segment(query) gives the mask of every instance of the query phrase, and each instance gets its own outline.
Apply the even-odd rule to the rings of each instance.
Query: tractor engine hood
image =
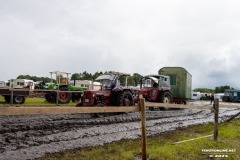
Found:
[[[109,96],[111,93],[111,91],[109,90],[86,90],[88,91],[84,91],[84,95],[88,96],[86,95],[90,96],[91,94],[92,97],[99,96],[103,95],[105,97]]]

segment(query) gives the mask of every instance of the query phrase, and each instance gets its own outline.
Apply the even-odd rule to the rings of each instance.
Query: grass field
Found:
[[[37,107],[42,106],[56,106],[56,103],[52,103],[46,102],[44,98],[26,98],[26,100],[24,104],[14,104],[14,106],[39,106]],[[0,96],[0,106],[10,106],[10,104],[5,102],[4,97],[2,96]],[[67,104],[61,104],[59,105],[70,106],[75,106],[77,102],[71,102]]]
[[[190,127],[186,129],[183,129],[168,133],[155,137],[148,137],[147,146],[147,156],[149,160],[204,160],[209,159],[209,156],[214,156],[216,160],[219,159],[235,160],[240,159],[240,120],[236,120],[229,123],[221,124],[219,126],[219,141],[213,141],[212,137],[208,138],[200,139],[179,144],[173,145],[172,143],[212,134],[213,134],[213,124],[197,126]],[[118,142],[104,145],[104,146],[86,148],[84,149],[77,149],[56,154],[41,158],[40,160],[106,160],[141,160],[141,139],[138,140],[134,140]],[[210,149],[229,150],[233,152],[222,153],[216,152],[208,153],[205,151]]]

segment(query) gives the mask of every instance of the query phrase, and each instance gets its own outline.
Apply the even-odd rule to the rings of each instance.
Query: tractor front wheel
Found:
[[[71,93],[69,92],[59,92],[59,97],[58,95],[59,101],[59,103],[65,104],[70,102],[71,98]],[[69,89],[64,87],[60,88],[60,91],[69,91]]]
[[[98,118],[102,116],[107,115],[107,113],[95,113],[91,114],[92,117],[97,118]],[[103,103],[100,102],[96,105],[100,107],[104,107],[107,106]]]
[[[172,103],[172,95],[168,92],[163,92],[160,96],[159,102],[162,103]],[[159,109],[169,110],[169,108],[163,107],[162,107]]]
[[[81,93],[74,92],[73,94],[72,92],[72,102],[79,102],[81,98]]]

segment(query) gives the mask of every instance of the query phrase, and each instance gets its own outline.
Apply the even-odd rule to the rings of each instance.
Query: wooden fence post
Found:
[[[13,88],[11,88],[10,103],[10,106],[13,106],[13,96],[14,98],[13,93]]]
[[[214,141],[217,141],[218,137],[218,123],[219,109],[219,99],[215,98],[214,101]]]
[[[142,134],[142,160],[147,160],[147,152],[146,154],[147,150],[146,143],[147,143],[146,130],[146,115],[145,106],[146,108],[145,103],[145,99],[143,98],[140,99],[141,116],[141,120]]]
[[[13,106],[13,79],[11,79],[11,87],[10,85],[11,89],[10,102],[10,106]]]
[[[57,92],[56,99],[56,104],[58,107],[59,103],[59,90],[55,91]]]

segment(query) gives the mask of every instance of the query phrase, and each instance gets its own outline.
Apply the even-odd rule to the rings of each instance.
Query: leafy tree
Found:
[[[193,91],[197,92],[208,93],[214,92],[214,90],[206,88],[195,88]]]
[[[227,85],[226,85],[224,86],[215,87],[215,93],[225,93],[223,92],[227,89],[235,89]]]
[[[72,73],[71,80],[80,80],[81,79],[80,74],[76,73],[74,73],[73,75]]]
[[[136,87],[138,83],[139,84],[142,77],[143,76],[137,73],[134,73],[133,75],[133,79],[135,83],[135,85]]]
[[[129,76],[128,79],[128,86],[135,86],[136,84],[134,80],[134,77],[133,76]]]
[[[83,80],[92,80],[92,76],[93,78],[92,74],[85,71],[82,73],[80,73],[80,79]]]
[[[92,75],[92,79],[94,80],[98,77],[104,73],[102,72],[94,72],[96,73]]]
[[[20,75],[16,78],[19,79],[29,79],[34,81],[34,82],[38,81],[42,81],[46,83],[49,82],[51,82],[52,79],[47,77],[41,77],[26,75]]]

